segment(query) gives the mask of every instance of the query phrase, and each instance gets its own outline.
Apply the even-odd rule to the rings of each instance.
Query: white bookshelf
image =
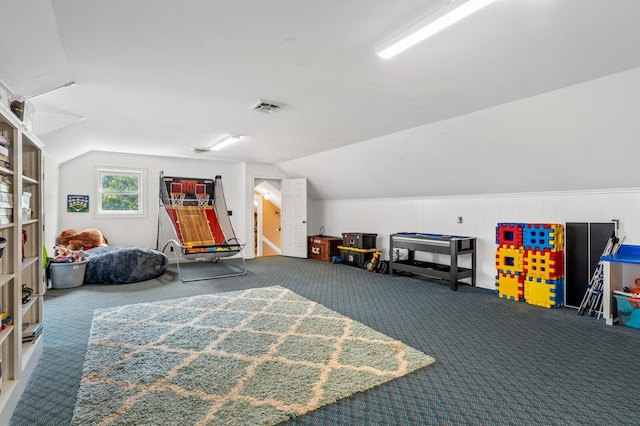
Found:
[[[5,105],[0,104],[0,134],[10,139],[9,147],[9,164],[0,163],[0,193],[0,206],[2,210],[3,222],[7,221],[7,209],[12,212],[10,220],[0,224],[0,237],[5,239],[6,243],[0,263],[0,312],[12,319],[0,333],[0,357],[2,372],[0,395],[0,424],[8,424],[14,409],[42,350],[43,340],[41,333],[33,342],[22,343],[22,328],[32,324],[41,324],[43,320],[43,299],[46,289],[43,266],[43,224],[42,217],[43,145]],[[22,291],[23,284],[34,290],[27,301],[23,304]],[[27,198],[29,203],[23,214],[23,193],[32,194]],[[3,198],[12,198],[12,208],[2,204]]]

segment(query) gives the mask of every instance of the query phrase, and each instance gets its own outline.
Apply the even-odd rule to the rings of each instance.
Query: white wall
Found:
[[[464,235],[477,237],[477,286],[493,290],[495,273],[495,228],[499,222],[548,223],[584,222],[608,222],[614,219],[620,220],[620,237],[626,236],[624,244],[640,244],[640,188],[624,190],[588,191],[472,196],[393,199],[331,200],[315,201],[318,222],[326,227],[326,235],[340,236],[345,232],[378,233],[378,247],[383,249],[383,256],[388,259],[389,235],[398,232],[419,232],[454,235]],[[457,224],[457,216],[463,216],[463,224]],[[468,266],[468,259],[462,264]]]
[[[58,219],[55,235],[65,229],[72,228],[80,232],[88,228],[100,229],[112,245],[137,246],[155,248],[156,242],[159,206],[159,175],[161,171],[168,176],[213,178],[217,175],[221,175],[228,209],[234,211],[231,220],[238,237],[244,241],[246,233],[245,191],[244,164],[236,162],[227,162],[147,156],[102,152],[90,152],[60,165],[59,174],[59,191],[56,199]],[[119,168],[141,168],[146,170],[147,183],[145,189],[145,216],[138,218],[101,218],[96,215],[97,201],[97,171],[98,167]],[[66,198],[68,194],[90,195],[90,213],[70,213],[66,211]],[[51,176],[51,170],[47,170],[47,181]],[[52,241],[47,240],[48,248],[51,247]]]
[[[52,258],[53,254],[52,248],[55,244],[56,237],[59,232],[58,227],[59,207],[59,164],[47,156],[46,150],[44,153],[44,169],[45,173],[43,201],[44,223],[44,233],[43,231],[44,244],[48,251],[48,255]]]
[[[637,116],[640,105],[640,67],[610,76],[435,123],[402,131],[341,148],[277,164],[288,175],[305,175],[309,181],[314,226],[309,233],[324,225],[326,234],[339,236],[344,232],[378,233],[378,243],[388,259],[389,234],[399,232],[419,232],[473,236],[478,238],[478,286],[493,288],[495,272],[495,226],[500,222],[555,223],[620,220],[621,236],[626,235],[628,244],[640,244],[640,179],[637,171],[640,154],[640,121]],[[463,216],[463,224],[455,223],[458,216]]]
[[[60,165],[59,174],[51,171],[52,167],[47,168],[48,182],[59,181],[59,189],[46,205],[57,205],[56,213],[57,221],[49,220],[52,225],[51,238],[46,240],[47,247],[52,247],[56,237],[62,229],[72,228],[81,231],[88,228],[100,229],[112,245],[156,247],[158,211],[159,173],[163,171],[166,176],[205,177],[214,177],[221,174],[228,209],[232,211],[231,221],[238,238],[248,244],[242,254],[248,258],[253,258],[253,241],[251,237],[253,230],[253,178],[284,179],[288,177],[274,165],[255,163],[224,162],[208,160],[199,160],[123,154],[106,152],[90,152]],[[120,168],[142,168],[146,170],[147,179],[146,192],[146,214],[140,218],[101,218],[96,216],[97,178],[97,171],[99,167]],[[84,194],[90,196],[90,213],[70,213],[66,211],[66,198],[67,194]]]

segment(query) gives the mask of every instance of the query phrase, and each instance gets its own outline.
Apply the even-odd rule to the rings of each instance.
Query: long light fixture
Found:
[[[450,0],[448,4],[422,20],[398,34],[391,39],[379,46],[376,52],[378,56],[388,59],[420,42],[466,17],[493,2],[495,0],[468,0],[464,2],[461,0]]]
[[[212,151],[217,151],[226,147],[235,142],[240,141],[241,137],[237,135],[228,135],[219,141],[209,149]]]

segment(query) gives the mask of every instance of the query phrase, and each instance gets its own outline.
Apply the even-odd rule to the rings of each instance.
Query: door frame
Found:
[[[257,223],[254,227],[253,225],[251,231],[252,238],[251,239],[254,245],[254,248],[252,252],[257,257],[262,257],[262,230],[263,226],[262,222],[263,218],[263,197],[257,194],[254,194],[254,202],[253,206],[257,213]],[[258,203],[257,207],[254,203]],[[257,227],[257,230],[253,229]],[[254,232],[256,234],[254,237]]]
[[[251,174],[248,179],[249,186],[247,191],[248,193],[246,198],[247,206],[247,219],[246,223],[247,235],[247,240],[245,245],[244,254],[245,259],[252,259],[256,258],[256,249],[253,236],[254,228],[254,190],[257,180],[278,180],[281,184],[281,193],[282,191],[282,180],[294,179],[296,178],[289,178],[284,175],[271,175],[268,173],[258,173],[254,174]],[[308,207],[309,203],[308,192],[308,181],[307,183],[307,198],[305,202],[308,216]],[[307,226],[309,222],[307,216],[306,220]],[[281,226],[282,224],[282,216],[281,218]]]
[[[253,218],[254,208],[254,190],[257,180],[274,180],[281,181],[288,178],[284,174],[257,173],[249,175],[248,180],[248,184],[246,200],[247,204],[246,208],[247,210],[247,219],[246,223],[247,235],[247,239],[244,251],[243,251],[245,259],[252,259],[256,258],[256,249],[253,238],[254,226]]]

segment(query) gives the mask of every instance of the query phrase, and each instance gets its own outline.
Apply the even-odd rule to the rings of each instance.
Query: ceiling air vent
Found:
[[[210,151],[209,150],[209,149],[204,148],[200,148],[194,147],[193,149],[192,147],[192,152],[196,154],[202,154]]]
[[[279,111],[284,105],[284,104],[276,102],[266,100],[262,99],[257,99],[254,103],[250,105],[249,109],[264,113],[270,114]]]

